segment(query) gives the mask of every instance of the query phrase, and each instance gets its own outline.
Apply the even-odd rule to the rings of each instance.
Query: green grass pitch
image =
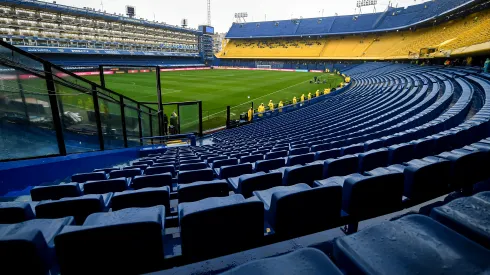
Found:
[[[343,77],[330,73],[315,73],[241,70],[199,70],[195,71],[174,71],[161,73],[162,97],[163,102],[203,101],[203,130],[224,126],[226,117],[226,106],[231,106],[231,114],[237,118],[242,113],[246,112],[253,102],[256,109],[261,102],[267,105],[270,99],[276,104],[281,100],[284,102],[291,101],[295,95],[298,99],[303,94],[307,95],[310,91],[313,95],[317,89],[335,88],[343,81]],[[153,102],[157,101],[155,73],[122,74],[105,75],[106,86],[114,91],[118,92],[138,101],[148,101]],[[191,109],[184,114],[181,108],[181,131],[185,132],[185,126],[196,120],[197,109]],[[326,84],[309,84],[315,75],[326,80]],[[176,109],[176,106],[167,106],[165,113],[169,114]],[[87,79],[98,82],[98,77],[92,76]],[[189,127],[195,127],[195,124]]]

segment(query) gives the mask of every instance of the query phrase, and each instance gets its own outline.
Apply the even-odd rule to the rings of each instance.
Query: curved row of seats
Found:
[[[34,234],[27,239],[11,231],[0,237],[0,245],[19,248],[20,243],[32,244],[31,258],[41,263],[35,270],[55,270],[59,267],[63,273],[88,273],[95,268],[109,272],[145,272],[173,266],[168,258],[177,250],[189,262],[220,256],[278,241],[348,224],[349,233],[355,232],[359,221],[396,211],[456,190],[470,194],[475,183],[490,178],[485,166],[490,160],[490,91],[489,82],[476,75],[456,74],[437,68],[417,67],[400,64],[386,65],[363,71],[363,65],[353,68],[359,71],[347,91],[317,104],[247,126],[214,135],[215,144],[195,147],[171,148],[164,153],[141,158],[122,168],[102,168],[90,173],[73,175],[71,183],[33,188],[31,194],[33,202],[19,203],[3,203],[0,208],[0,223],[13,223],[24,232],[44,231],[40,221],[46,221],[46,226],[54,230],[43,240]],[[19,254],[12,253],[12,263]],[[140,253],[147,244],[150,249]],[[177,238],[171,232],[181,232]],[[52,255],[42,259],[38,255]]]

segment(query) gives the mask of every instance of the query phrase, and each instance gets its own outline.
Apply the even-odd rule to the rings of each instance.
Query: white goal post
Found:
[[[271,65],[257,65],[257,69],[272,69]]]

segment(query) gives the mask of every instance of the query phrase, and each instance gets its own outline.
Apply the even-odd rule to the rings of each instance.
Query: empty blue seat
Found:
[[[83,193],[78,183],[68,183],[64,184],[45,186],[35,186],[30,190],[31,198],[34,201],[51,200],[55,200],[66,197],[77,197],[83,195]]]
[[[399,210],[401,206],[403,194],[404,182],[404,178],[403,173],[382,168],[378,168],[363,174],[353,174],[346,177],[343,184],[342,203],[342,209],[355,219],[360,220],[370,218]]]
[[[226,156],[215,156],[217,157],[213,157],[207,158],[207,162],[208,164],[212,164],[215,161],[228,159],[228,157]]]
[[[378,149],[383,147],[384,143],[384,141],[379,139],[374,139],[376,140],[371,140],[364,143],[364,151],[366,152],[372,150]]]
[[[254,247],[261,243],[264,233],[264,216],[263,203],[256,201],[246,201],[242,195],[235,194],[227,197],[217,198],[209,198],[194,202],[179,204],[178,209],[181,233],[182,247],[182,251],[184,258],[192,260],[207,259],[244,250],[250,248]]]
[[[218,174],[220,179],[226,179],[231,177],[235,177],[246,174],[252,173],[253,168],[251,163],[246,163],[245,164],[241,164],[226,166],[222,166],[220,169],[216,168]]]
[[[35,206],[36,218],[47,219],[53,219],[74,216],[76,224],[82,225],[87,216],[93,213],[106,211],[109,209],[109,205],[112,193],[102,195],[89,195],[73,198],[65,198],[55,201],[48,200],[46,201],[42,201]]]
[[[118,170],[122,170],[119,168],[102,168],[100,169],[94,169],[93,173],[94,172],[103,172],[107,174],[108,174],[113,171]]]
[[[210,181],[214,179],[214,174],[212,169],[211,168],[207,168],[207,169],[194,170],[188,171],[179,171],[178,176],[178,183],[181,184],[185,184],[200,181]]]
[[[323,174],[323,178],[326,178],[336,176],[344,176],[358,172],[358,157],[354,155],[348,155],[335,159],[327,159],[324,163]]]
[[[144,171],[150,166],[146,165],[133,165],[131,166],[124,167],[121,169],[125,170],[140,169],[142,171]]]
[[[308,153],[306,154],[290,156],[287,159],[286,164],[287,166],[302,165],[315,161],[315,153]]]
[[[174,166],[159,166],[157,167],[151,167],[147,169],[144,171],[144,175],[154,175],[158,174],[171,173],[172,176],[176,175],[175,174],[175,170]]]
[[[133,179],[131,183],[131,187],[134,189],[139,189],[151,187],[162,187],[167,186],[171,187],[172,185],[172,174],[170,173],[162,173],[164,174],[147,175],[141,176],[137,176]]]
[[[358,156],[359,160],[358,171],[361,173],[365,171],[367,171],[375,169],[375,168],[388,166],[388,150],[385,148],[380,149],[372,150],[368,152],[360,153]]]
[[[165,226],[165,207],[161,206],[146,208],[132,208],[106,213],[98,213],[90,215],[83,224],[83,226],[66,226],[55,238],[56,251],[60,266],[61,274],[89,274],[94,273],[137,274],[155,271],[162,268],[162,262],[164,257],[163,244],[163,233]]]
[[[213,181],[201,181],[195,182],[190,184],[178,185],[178,193],[179,203],[199,201],[200,200],[211,197],[225,197],[229,195],[228,183],[224,180],[215,180]]]
[[[197,163],[187,164],[182,165],[179,167],[179,171],[187,171],[203,169],[208,168],[208,167],[205,163],[201,162]]]
[[[2,264],[2,274],[38,274],[40,275],[57,273],[54,245],[54,237],[61,231],[64,226],[69,225],[73,223],[73,217],[58,219],[43,219],[31,220],[20,223],[6,225],[0,224],[0,257]]]
[[[490,251],[428,217],[419,215],[409,215],[394,221],[366,228],[355,234],[339,238],[334,241],[333,255],[337,266],[347,274],[484,274],[489,272],[489,265]]]
[[[411,160],[414,159],[414,145],[409,143],[403,143],[401,144],[393,145],[388,148],[389,160],[389,164],[400,164]]]
[[[150,160],[146,160],[142,161],[136,161],[132,163],[132,166],[136,166],[143,165],[149,166],[153,165],[154,162]]]
[[[263,158],[265,157],[261,154],[256,154],[258,155],[253,155],[241,157],[240,159],[240,163],[255,163],[257,161],[265,159]]]
[[[262,160],[256,162],[255,165],[255,171],[258,172],[268,172],[271,170],[277,169],[285,166],[285,160],[281,158],[278,159]]]
[[[196,159],[192,159],[180,160],[179,163],[181,166],[187,164],[191,164],[198,163],[202,162],[202,160],[198,158]]]
[[[315,145],[311,146],[311,152],[316,152],[323,151],[331,149],[331,145],[329,144],[322,144],[320,145]]]
[[[132,178],[136,176],[138,176],[142,174],[142,172],[139,168],[136,168],[132,169],[122,170],[114,171],[110,172],[110,178],[114,179],[115,178],[119,178],[123,177],[128,178]]]
[[[264,190],[269,189],[276,186],[280,186],[282,183],[282,173],[278,172],[264,173],[266,172],[256,172],[258,173],[243,175],[238,177],[228,178],[231,188],[235,191],[233,192],[241,194],[246,198],[253,196],[253,191]]]
[[[434,208],[431,212],[431,217],[461,234],[487,248],[490,249],[490,234],[488,222],[490,221],[490,192],[483,192],[470,197],[465,197],[454,200],[445,205]]]
[[[104,172],[94,172],[92,173],[82,173],[76,174],[71,177],[71,181],[81,183],[92,180],[103,180],[107,179],[106,173]]]
[[[351,145],[344,147],[341,148],[341,155],[344,156],[364,152],[364,144],[353,144],[355,145]]]
[[[223,166],[229,166],[238,164],[238,159],[234,158],[232,159],[218,160],[213,162],[211,165],[211,168],[216,169],[221,168]]]
[[[333,149],[322,151],[317,151],[315,154],[315,160],[326,160],[332,158],[336,158],[340,157],[341,151],[341,149],[336,148],[338,149]]]
[[[253,193],[259,200],[263,202],[267,220],[277,234],[284,236],[291,237],[303,235],[327,229],[332,227],[338,225],[341,216],[342,196],[342,186],[325,186],[312,189],[309,185],[302,183],[290,186],[280,186],[261,191],[254,191]],[[318,215],[319,211],[322,214]]]
[[[116,211],[122,209],[128,208],[149,207],[160,205],[163,205],[167,211],[170,211],[170,189],[168,185],[163,187],[155,188],[145,188],[137,190],[129,190],[127,191],[114,193],[114,195],[111,200],[111,205],[112,211]]]
[[[29,203],[21,202],[0,202],[0,224],[9,224],[18,223],[33,219],[35,218],[31,205]]]
[[[410,142],[410,144],[413,144],[414,155],[412,156],[415,158],[423,158],[434,154],[436,150],[435,151],[436,145],[436,139],[432,138],[433,137],[430,137],[426,138]]]
[[[284,150],[280,150],[282,151],[271,152],[266,154],[265,156],[265,160],[275,159],[280,158],[287,157],[288,151]]]
[[[449,160],[435,157],[428,157],[423,159],[410,161],[404,165],[395,165],[388,167],[388,169],[404,173],[404,196],[405,196],[414,201],[423,201],[434,198],[447,193],[450,182],[451,164]]]
[[[89,181],[83,184],[82,185],[84,194],[103,194],[111,192],[121,192],[128,189],[129,185],[128,181],[124,178],[117,178],[113,179],[96,181]]]
[[[295,166],[289,167],[284,170],[283,179],[283,185],[287,186],[294,185],[298,183],[305,183],[311,186],[315,180],[319,180],[322,179],[323,169],[323,165],[320,163],[311,163],[313,164],[308,164],[304,166]]]
[[[448,152],[443,152],[437,156],[451,161],[451,189],[456,190],[463,188],[473,189],[472,186],[480,181],[484,180],[490,176],[490,171],[487,171],[489,162],[488,154],[475,148],[466,147],[466,149],[458,149]]]
[[[289,156],[301,155],[306,154],[310,152],[310,148],[308,147],[302,147],[300,148],[295,148],[289,151]]]
[[[303,248],[287,254],[275,257],[258,260],[247,263],[234,268],[226,272],[222,273],[222,275],[239,275],[262,274],[277,274],[300,275],[304,275],[306,271],[308,275],[342,275],[342,273],[322,251],[311,248]]]

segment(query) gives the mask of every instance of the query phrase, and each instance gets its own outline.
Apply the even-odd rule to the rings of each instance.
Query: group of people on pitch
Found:
[[[271,99],[268,104],[268,110],[266,110],[264,103],[261,103],[257,109],[258,117],[262,117],[264,112],[269,111],[274,112],[275,110],[275,105]],[[311,100],[313,98],[313,94],[310,92],[307,96],[307,100],[305,94],[300,95],[300,104],[304,103],[306,99],[307,101]],[[252,107],[248,110],[247,117],[249,122],[253,120],[254,111]],[[284,105],[283,101],[279,101],[277,105],[278,112],[282,112],[282,107],[283,109]],[[323,92],[323,95],[328,95],[331,91],[331,89],[325,88]],[[296,96],[294,96],[292,100],[292,105],[297,105],[298,101]],[[319,97],[321,92],[318,89],[315,93],[315,97]]]

